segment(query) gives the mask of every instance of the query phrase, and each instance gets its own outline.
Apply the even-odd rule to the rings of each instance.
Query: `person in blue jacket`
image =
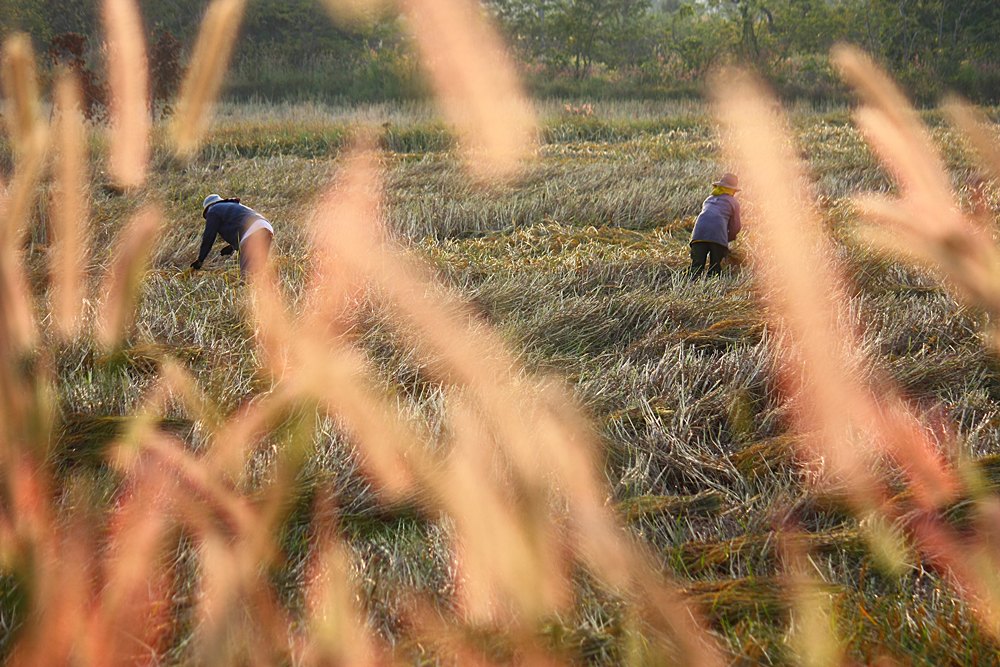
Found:
[[[199,270],[211,251],[217,237],[221,236],[228,245],[220,251],[220,255],[228,256],[238,251],[240,272],[243,279],[252,275],[266,261],[273,238],[273,228],[268,220],[252,209],[241,204],[238,198],[225,199],[217,194],[211,194],[203,200],[203,216],[206,222],[198,257],[191,265],[192,269]]]
[[[735,240],[741,228],[740,205],[734,196],[739,190],[737,176],[731,173],[725,173],[719,181],[713,183],[713,189],[710,195],[704,202],[693,229],[690,244],[691,265],[690,274],[693,279],[702,274],[708,261],[708,275],[719,275],[722,261],[729,254],[729,242]]]

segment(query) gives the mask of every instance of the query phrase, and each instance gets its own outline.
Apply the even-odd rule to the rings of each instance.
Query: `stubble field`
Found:
[[[691,282],[686,275],[689,230],[711,183],[724,170],[718,130],[707,110],[697,103],[594,103],[592,116],[544,106],[543,142],[535,161],[515,183],[483,187],[472,182],[453,153],[451,136],[426,108],[224,107],[199,156],[185,164],[158,148],[149,185],[142,191],[121,191],[102,173],[103,146],[94,139],[92,275],[110,261],[112,241],[126,218],[148,200],[161,204],[168,220],[144,280],[134,325],[120,354],[108,355],[86,339],[56,350],[59,432],[51,456],[68,501],[81,484],[111,504],[122,479],[104,460],[104,450],[142,406],[165,356],[188,367],[216,411],[227,415],[267,395],[279,380],[264,371],[235,262],[214,254],[201,272],[191,272],[201,233],[200,201],[210,192],[239,197],[273,221],[280,286],[296,305],[310,266],[307,220],[316,198],[340,167],[339,154],[359,126],[375,129],[386,185],[384,215],[394,238],[431,265],[442,289],[460,296],[501,332],[529,371],[567,386],[589,416],[602,444],[608,499],[634,534],[662,557],[662,568],[703,611],[733,662],[772,664],[794,661],[777,547],[783,526],[800,525],[814,576],[822,579],[838,633],[854,659],[865,662],[883,654],[911,664],[989,664],[1000,652],[934,570],[915,557],[903,572],[888,572],[872,555],[856,519],[832,498],[818,496],[809,486],[814,470],[798,462],[787,402],[773,373],[775,340],[756,295],[751,257],[741,239],[723,278]],[[850,197],[895,188],[852,124],[848,109],[793,110],[798,153],[813,181],[820,214],[836,243],[851,295],[848,313],[875,365],[869,372],[891,376],[934,425],[957,429],[964,455],[1000,484],[1000,367],[986,335],[992,325],[984,314],[961,304],[933,275],[872,251],[865,242]],[[385,507],[361,471],[358,455],[333,419],[316,418],[309,455],[297,475],[298,497],[283,523],[283,563],[270,574],[275,590],[293,618],[301,607],[310,545],[309,521],[316,493],[332,493],[369,624],[407,660],[433,662],[433,655],[405,643],[398,592],[416,589],[446,605],[456,587],[446,519],[408,506]],[[433,434],[443,430],[446,389],[379,309],[362,299],[350,334],[375,362],[385,388],[405,413]],[[633,630],[623,602],[580,574],[573,611],[545,626],[546,640],[580,663],[622,663]],[[925,114],[965,205],[995,221],[996,194],[981,190],[968,149],[935,114]],[[294,415],[259,446],[248,465],[247,488],[263,481],[278,450],[310,416]],[[185,664],[196,589],[178,589],[173,638],[160,660]],[[10,577],[0,588],[0,654],[8,648],[23,614],[17,583]],[[44,273],[49,202],[40,195],[27,256],[36,276]],[[163,424],[197,451],[210,428],[178,407]],[[960,502],[947,512],[958,526],[968,517]],[[190,558],[182,539],[175,554],[180,567]],[[755,234],[751,209],[744,234]]]

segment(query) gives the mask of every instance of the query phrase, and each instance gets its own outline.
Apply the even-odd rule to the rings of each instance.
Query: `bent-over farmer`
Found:
[[[203,200],[203,216],[206,222],[198,258],[191,264],[191,268],[197,270],[201,268],[204,261],[210,253],[217,236],[221,236],[228,245],[220,251],[220,255],[227,256],[238,251],[240,272],[243,279],[253,275],[266,261],[273,238],[273,227],[265,218],[252,209],[241,204],[238,198],[225,199],[217,194],[211,194]]]
[[[731,173],[725,173],[719,181],[712,183],[713,189],[709,197],[704,201],[702,209],[695,223],[690,243],[691,266],[690,273],[692,279],[701,276],[707,260],[709,264],[708,275],[718,275],[721,271],[721,261],[729,254],[729,242],[735,240],[741,228],[740,205],[734,196],[739,190],[737,176]]]

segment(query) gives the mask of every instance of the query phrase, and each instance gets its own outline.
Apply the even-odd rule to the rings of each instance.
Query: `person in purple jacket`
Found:
[[[707,260],[709,264],[708,275],[718,275],[721,271],[721,262],[729,254],[729,242],[735,240],[741,228],[740,205],[734,196],[739,191],[737,175],[727,173],[718,181],[713,183],[713,189],[710,196],[704,201],[702,209],[695,223],[690,243],[691,266],[690,275],[695,279],[703,273]]]
[[[273,227],[264,217],[252,209],[241,204],[238,198],[225,199],[217,194],[211,194],[203,200],[203,216],[206,222],[198,257],[191,265],[192,269],[199,270],[208,256],[217,237],[221,236],[228,245],[221,250],[219,255],[228,256],[238,251],[241,278],[245,279],[253,275],[258,268],[266,261],[273,238]]]

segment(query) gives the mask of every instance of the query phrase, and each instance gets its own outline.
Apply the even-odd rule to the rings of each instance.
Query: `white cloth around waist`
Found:
[[[240,239],[241,246],[246,240],[249,237],[256,232],[262,229],[268,230],[273,236],[274,232],[273,228],[269,222],[262,218],[257,218],[247,229]]]

